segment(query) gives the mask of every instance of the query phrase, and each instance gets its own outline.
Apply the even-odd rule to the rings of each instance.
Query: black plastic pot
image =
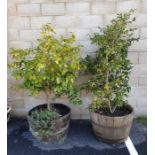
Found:
[[[31,115],[32,111],[36,110],[37,109],[45,109],[47,108],[47,104],[40,105],[36,107],[35,107],[29,111],[28,116],[28,118],[29,128],[33,136],[38,140],[43,142],[47,142],[60,143],[64,142],[67,136],[69,126],[70,122],[70,117],[71,111],[69,107],[63,104],[58,103],[54,103],[52,104],[55,109],[61,114],[61,117],[55,120],[54,121],[54,127],[53,125],[54,130],[50,131],[52,132],[52,135],[49,137],[40,136],[37,131],[36,132],[34,128],[33,130],[32,124],[31,121],[32,123]],[[53,120],[51,123],[53,124]]]

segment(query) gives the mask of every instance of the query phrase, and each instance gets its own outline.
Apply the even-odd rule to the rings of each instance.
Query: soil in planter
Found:
[[[117,107],[115,111],[114,111],[112,114],[108,108],[103,108],[95,111],[95,113],[96,113],[107,116],[112,117],[119,117],[127,115],[131,113],[132,111],[132,109],[130,107],[126,106],[122,107]]]

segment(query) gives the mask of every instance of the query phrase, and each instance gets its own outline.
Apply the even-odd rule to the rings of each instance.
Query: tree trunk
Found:
[[[50,89],[47,88],[45,92],[46,96],[47,108],[49,111],[52,110],[51,101],[51,93]]]
[[[112,107],[110,101],[108,101],[108,104],[111,115],[112,114],[115,112],[116,108],[116,106]]]
[[[111,104],[109,100],[108,103],[109,109],[111,114],[113,114],[116,109],[116,107],[115,105],[113,108]],[[106,77],[106,84],[109,84],[109,70],[107,70]],[[108,65],[109,62],[108,55],[106,55],[106,59]]]

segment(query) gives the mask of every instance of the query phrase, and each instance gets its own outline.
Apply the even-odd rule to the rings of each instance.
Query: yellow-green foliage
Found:
[[[44,25],[42,29],[41,35],[39,39],[37,39],[37,44],[36,48],[28,49],[12,49],[10,53],[14,61],[8,65],[10,69],[13,77],[17,80],[21,80],[22,82],[20,86],[24,88],[29,90],[30,95],[37,95],[41,91],[45,91],[48,98],[51,94],[54,94],[53,98],[59,97],[64,94],[67,94],[72,103],[76,104],[81,103],[79,96],[78,89],[75,83],[76,78],[77,79],[80,69],[81,69],[79,53],[81,46],[75,46],[74,44],[76,40],[74,34],[72,34],[66,39],[63,35],[56,39],[55,34],[56,34],[50,25]]]

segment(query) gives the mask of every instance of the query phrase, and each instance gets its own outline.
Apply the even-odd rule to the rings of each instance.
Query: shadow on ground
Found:
[[[34,139],[28,129],[28,124],[26,120],[12,118],[8,124],[8,155],[129,155],[129,153],[124,143],[114,146],[109,145],[101,142],[97,140],[96,139],[92,131],[91,125],[89,121],[87,120],[72,120],[71,123],[69,131],[68,136],[64,144],[49,144],[47,145],[37,141]],[[147,135],[146,133],[147,131],[145,127],[135,122],[134,121],[133,126],[131,132],[130,137],[134,144],[139,154],[140,155],[147,155],[147,143],[146,139]]]

